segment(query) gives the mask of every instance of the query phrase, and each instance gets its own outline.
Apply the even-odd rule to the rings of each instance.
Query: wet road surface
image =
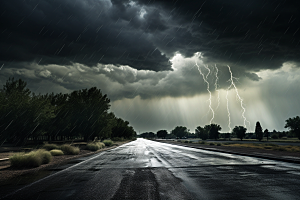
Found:
[[[53,169],[57,172],[8,194],[5,199],[77,199],[300,199],[300,165],[230,154],[220,153],[162,143],[141,139],[134,141],[113,149],[88,157],[77,159],[68,165]],[[5,186],[0,189],[5,190]]]

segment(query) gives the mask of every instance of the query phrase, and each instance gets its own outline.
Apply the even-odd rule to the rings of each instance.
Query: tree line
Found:
[[[115,116],[113,112],[109,112],[110,106],[110,100],[106,94],[102,94],[101,90],[94,87],[87,89],[76,90],[68,94],[55,94],[53,93],[41,95],[41,94],[36,95],[27,88],[27,83],[21,79],[16,80],[13,78],[9,78],[6,83],[0,91],[0,140],[1,144],[5,142],[13,143],[19,146],[31,138],[36,141],[38,137],[43,136],[49,141],[82,138],[87,141],[96,137],[100,139],[119,137],[120,138],[128,138],[137,137],[133,127],[129,126],[129,122]]]
[[[167,130],[159,130],[156,134],[152,132],[147,132],[140,134],[140,137],[151,138],[157,137],[165,139],[168,138],[199,138],[203,140],[209,139],[213,139],[217,140],[220,136],[221,126],[217,124],[210,124],[203,127],[199,126],[195,128],[195,133],[190,133],[188,127],[181,126],[177,126],[168,134]],[[278,132],[273,130],[272,134],[272,138],[275,139],[280,138],[285,136],[298,137],[300,140],[300,116],[295,116],[297,117],[286,119],[286,123],[284,128],[288,128],[290,132]],[[260,122],[256,122],[255,130],[254,134],[249,132],[249,137],[257,139],[260,141],[266,136],[268,141],[269,137],[270,137],[270,133],[268,129],[263,130],[261,126]],[[243,126],[235,126],[231,133],[226,133],[222,134],[224,138],[229,138],[234,136],[242,140],[242,139],[246,137],[246,133],[247,129]]]

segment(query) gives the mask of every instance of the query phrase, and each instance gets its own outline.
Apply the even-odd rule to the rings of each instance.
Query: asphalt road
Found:
[[[51,199],[162,199],[266,199],[300,199],[300,165],[230,154],[220,153],[161,143],[142,139],[138,139],[114,149],[110,150],[88,157],[78,159],[66,166],[54,169],[54,173],[40,180],[21,188],[7,196],[3,199],[40,199],[44,200]],[[5,186],[0,188],[5,191]]]

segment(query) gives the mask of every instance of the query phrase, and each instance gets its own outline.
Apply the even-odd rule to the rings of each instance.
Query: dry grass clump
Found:
[[[60,147],[60,148],[63,152],[64,154],[69,155],[78,155],[80,151],[81,150],[77,147],[71,146],[67,144],[65,144]]]
[[[50,152],[43,149],[38,149],[40,150],[32,151],[26,154],[24,153],[18,153],[10,157],[11,166],[14,167],[20,168],[31,167],[37,167],[43,164],[46,164],[50,162],[52,158]]]
[[[59,149],[58,145],[54,144],[46,144],[41,148],[48,150],[49,151],[53,149]]]
[[[64,155],[63,151],[58,149],[52,149],[50,152],[52,156],[59,156]]]
[[[111,140],[105,140],[102,142],[106,145],[104,146],[112,146],[113,145],[113,141]]]
[[[96,151],[100,149],[105,147],[105,144],[101,142],[94,142],[90,143],[86,145],[86,149],[93,151]]]

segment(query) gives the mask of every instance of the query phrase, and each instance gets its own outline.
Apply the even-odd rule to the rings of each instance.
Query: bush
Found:
[[[206,144],[206,142],[204,141],[199,141],[199,144]]]
[[[209,145],[216,145],[213,143],[209,143]]]
[[[119,138],[121,137],[116,137],[112,138],[112,141],[124,141],[124,138],[123,137]]]
[[[104,146],[112,146],[113,144],[114,143],[110,140],[105,140],[102,142],[106,145]]]
[[[105,144],[101,142],[92,142],[94,143],[90,143],[86,145],[86,149],[93,151],[96,151],[100,149],[105,147]]]
[[[52,150],[53,149],[59,149],[58,145],[54,144],[45,144],[42,148],[47,150],[48,151]]]
[[[278,139],[278,135],[276,134],[274,134],[270,137],[273,139]]]
[[[217,143],[217,146],[221,146],[221,143]]]
[[[53,156],[57,156],[64,155],[63,151],[58,149],[54,149],[50,151],[51,155]]]
[[[67,144],[63,144],[65,145],[62,145],[60,149],[62,150],[64,154],[69,155],[75,155],[79,154],[80,150],[78,147],[71,146]]]
[[[189,143],[189,141],[185,140],[184,143]]]
[[[42,149],[40,149],[36,151],[33,151],[27,154],[21,153],[16,154],[11,157],[10,158],[11,166],[20,168],[29,167],[37,167],[41,165],[42,164],[46,164],[50,162],[52,158],[50,152]]]

